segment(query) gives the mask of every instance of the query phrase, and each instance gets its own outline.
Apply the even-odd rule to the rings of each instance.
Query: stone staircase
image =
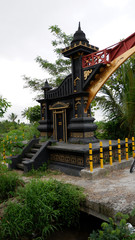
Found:
[[[10,158],[11,162],[8,166],[13,169],[20,169],[24,171],[24,172],[28,172],[29,171],[33,168],[34,169],[36,169],[43,165],[43,163],[48,162],[49,154],[47,147],[49,145],[51,145],[51,141],[47,141],[42,143],[39,143],[39,139],[37,139],[35,138],[30,141],[26,147],[25,147],[20,155],[14,156]]]

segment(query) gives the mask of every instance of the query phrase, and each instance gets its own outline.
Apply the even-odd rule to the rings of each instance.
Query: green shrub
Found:
[[[120,138],[122,141],[122,139],[124,140],[127,136],[128,138],[129,133],[127,131],[124,127],[123,125],[122,127],[120,120],[118,119],[116,120],[106,121],[102,121],[96,122],[96,124],[98,127],[96,131],[96,137],[99,139],[111,139],[116,140]]]
[[[40,135],[40,133],[37,129],[37,128],[39,124],[37,121],[36,123],[30,124],[20,124],[19,129],[20,130],[22,131],[24,135],[24,139],[26,140],[30,140],[34,137],[32,136],[36,136],[38,138]]]
[[[45,163],[37,169],[32,168],[29,172],[25,173],[24,172],[24,176],[30,177],[31,176],[34,178],[42,178],[40,177],[45,176],[52,173],[52,172],[49,168],[48,170],[48,165],[49,164]],[[55,172],[57,171],[53,172],[53,173],[57,174],[55,173],[59,174],[59,172]]]
[[[24,188],[20,188],[18,192],[17,197],[18,203],[13,203],[9,205],[5,212],[0,224],[0,236],[3,240],[8,239],[20,239],[20,237],[27,237],[31,234],[36,237],[40,237],[40,239],[45,239],[47,235],[53,231],[57,228],[65,226],[69,227],[78,224],[79,218],[79,213],[80,203],[84,198],[81,190],[68,184],[64,184],[57,181],[50,180],[45,182],[38,180],[39,181],[33,180],[29,183]],[[15,228],[15,221],[17,224],[18,228]]]
[[[32,217],[31,213],[27,207],[25,206],[27,205],[18,205],[20,204],[10,202],[5,210],[4,215],[0,222],[0,239],[4,240],[5,239],[22,239],[17,236],[21,236],[20,237],[26,234],[27,234],[28,237],[32,232],[33,225],[32,221]]]
[[[102,229],[97,231],[93,231],[93,233],[91,233],[89,238],[87,239],[90,240],[134,240],[135,238],[135,233],[131,234],[130,231],[127,226],[127,221],[129,217],[128,215],[125,215],[121,213],[117,213],[114,219],[114,220],[111,218],[109,218],[109,223],[104,222],[101,226],[102,228]]]
[[[5,159],[6,161],[8,157],[12,155],[16,155],[21,153],[22,149],[24,146],[23,140],[23,135],[21,131],[17,130],[12,130],[12,131],[8,133],[8,135],[3,136],[2,140],[0,142],[0,146],[1,158],[2,161],[3,157],[3,152],[5,152]]]
[[[9,199],[7,198],[13,196],[17,186],[22,185],[23,183],[23,182],[16,173],[10,172],[8,172],[5,168],[4,170],[6,171],[2,173],[3,169],[3,168],[0,168],[1,169],[0,174],[0,203],[3,200]]]

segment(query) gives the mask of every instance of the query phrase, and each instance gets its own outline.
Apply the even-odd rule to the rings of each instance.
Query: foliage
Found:
[[[4,120],[0,122],[0,135],[4,133],[8,133],[9,131],[17,128],[18,126],[16,122],[11,122],[7,120]]]
[[[41,110],[39,105],[37,105],[33,107],[29,107],[26,109],[24,109],[23,113],[22,111],[22,116],[27,118],[30,122],[31,123],[33,123],[39,121],[41,117]]]
[[[105,132],[104,129],[106,123],[103,121],[96,121],[95,124],[97,125],[97,129],[95,133],[96,137],[99,139],[108,139],[105,137],[107,137]]]
[[[102,228],[101,230],[95,231],[94,230],[92,234],[90,234],[89,240],[123,240],[131,240],[135,239],[135,233],[131,234],[129,228],[127,226],[127,219],[130,217],[127,215],[125,215],[121,213],[117,213],[114,219],[110,218],[109,219],[109,223],[104,222],[101,226]]]
[[[135,55],[130,58],[116,70],[116,71],[102,88],[101,91],[102,95],[95,98],[98,103],[99,106],[101,107],[105,114],[107,118],[113,126],[112,131],[114,130],[114,136],[117,131],[118,127],[124,139],[125,135],[126,136],[130,137],[134,135],[135,123],[135,69]]]
[[[17,120],[17,115],[15,113],[11,113],[8,117],[10,121],[15,122],[16,118]]]
[[[63,32],[62,31],[57,25],[53,25],[55,26],[50,26],[49,29],[54,37],[54,39],[51,43],[54,49],[54,53],[55,53],[57,58],[54,63],[49,62],[48,60],[43,60],[39,55],[36,59],[36,62],[39,63],[39,64],[41,68],[49,73],[49,78],[47,79],[49,83],[53,86],[58,86],[71,71],[71,60],[69,59],[65,59],[62,54],[61,51],[61,49],[66,47],[71,44],[70,43],[72,40],[72,35],[68,35]],[[23,80],[25,81],[25,88],[31,88],[35,93],[35,91],[39,94],[37,98],[41,97],[41,88],[42,88],[44,84],[44,80],[33,78],[35,79],[33,79],[29,77],[23,76]]]
[[[66,76],[70,73],[71,69],[71,60],[67,59],[64,58],[61,52],[61,49],[66,47],[69,46],[72,40],[72,35],[67,35],[63,32],[61,30],[56,24],[55,26],[51,26],[49,29],[55,38],[56,39],[52,41],[52,45],[54,48],[54,52],[55,52],[57,56],[57,61],[56,59],[55,63],[51,63],[47,60],[43,60],[42,58],[38,56],[36,59],[36,62],[38,62],[42,68],[47,70],[49,74],[54,78],[50,79],[52,83],[53,83],[57,86],[60,85],[60,84]]]
[[[13,133],[15,135],[17,135],[19,130],[20,132],[21,130],[21,135],[24,135],[24,139],[30,140],[35,134],[38,138],[39,134],[39,130],[38,132],[37,128],[39,124],[38,123],[28,124],[22,123],[18,124],[15,122],[11,122],[7,120],[3,120],[5,121],[0,122],[0,132],[1,138],[3,135],[3,137]]]
[[[5,169],[5,171],[2,170],[4,169],[0,167],[0,202],[7,199],[9,197],[13,196],[15,191],[17,187],[18,186],[23,184],[23,182],[16,173],[10,172],[9,171]],[[0,165],[1,167],[1,162]]]
[[[42,178],[40,177],[45,176],[49,174],[50,173],[52,172],[48,169],[48,165],[49,164],[45,163],[37,169],[32,168],[29,172],[23,174],[28,177],[31,176],[34,178]]]
[[[8,135],[3,136],[1,140],[0,141],[0,149],[1,155],[0,157],[2,160],[3,156],[3,152],[6,153],[4,154],[5,158],[4,160],[6,160],[8,156],[20,154],[24,146],[23,139],[24,141],[23,136],[23,135],[21,131],[17,130],[13,130],[9,132]],[[8,163],[8,160],[7,161]]]
[[[1,95],[0,97],[0,117],[3,117],[5,112],[7,111],[8,107],[11,107],[11,103],[7,101],[7,99],[2,97]]]
[[[36,122],[32,124],[24,124],[20,125],[20,128],[19,129],[23,132],[24,136],[25,141],[26,140],[30,140],[35,136],[38,138],[40,135],[40,133],[37,129],[37,128],[39,124],[40,123]]]
[[[28,140],[31,140],[34,136],[39,137],[40,134],[37,128],[38,123],[30,124],[32,125],[23,124],[25,123],[18,124],[14,122],[12,122],[4,121],[0,123],[0,134],[2,130],[2,127],[8,131],[8,132],[2,133],[2,135],[0,137],[0,160],[8,163],[10,162],[9,157],[9,156],[14,155],[14,156],[21,153],[22,152],[22,148],[27,144]]]
[[[0,222],[0,236],[2,240],[9,239],[19,239],[23,237],[34,237],[34,239],[46,239],[46,236],[57,228],[59,227],[68,226],[74,225],[78,223],[80,202],[84,199],[84,197],[81,190],[68,184],[64,184],[57,181],[50,180],[45,182],[39,180],[37,181],[33,180],[24,187],[26,188],[20,188],[17,195],[18,203],[10,203],[4,213],[4,215]]]
[[[126,130],[125,132],[121,130],[121,125],[118,119],[114,120],[105,122],[103,121],[96,122],[96,124],[98,127],[96,131],[96,137],[99,139],[111,139],[116,140],[120,138],[122,140],[123,140],[128,136]]]

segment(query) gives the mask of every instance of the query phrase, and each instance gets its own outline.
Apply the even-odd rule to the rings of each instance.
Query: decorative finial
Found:
[[[79,30],[81,30],[80,23],[79,21],[78,31]]]

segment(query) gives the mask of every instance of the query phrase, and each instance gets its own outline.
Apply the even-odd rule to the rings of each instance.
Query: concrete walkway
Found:
[[[53,175],[52,178],[68,183],[70,183],[84,188],[84,193],[87,195],[85,204],[82,206],[82,210],[88,213],[98,217],[104,220],[108,220],[108,217],[112,217],[118,212],[126,213],[130,213],[135,207],[135,172],[131,173],[129,171],[131,163],[134,160],[131,157],[127,162],[125,159],[126,169],[120,169],[120,164],[116,162],[117,168],[116,166],[112,167],[112,170],[106,170],[110,168],[106,166],[104,170],[98,169],[95,170],[96,174],[93,178],[89,177],[90,170],[86,169],[88,171],[85,177],[85,173],[82,177],[69,176],[63,173],[59,175]],[[130,222],[135,225],[135,220],[133,217]],[[124,168],[124,160],[121,165]],[[46,180],[46,177],[42,178]],[[102,174],[99,173],[102,172]]]
[[[127,161],[123,159],[121,165],[117,162],[113,163],[114,166],[104,165],[104,169],[98,168],[94,169],[92,174],[89,169],[82,170],[81,177],[70,176],[63,173],[56,175],[52,173],[50,175],[44,176],[40,179],[45,180],[49,180],[50,178],[67,183],[69,183],[84,188],[84,192],[86,195],[86,200],[82,207],[81,205],[81,210],[90,214],[97,217],[107,221],[109,217],[114,217],[117,212],[127,213],[129,214],[135,207],[135,172],[130,173],[130,168],[133,158],[131,158]],[[23,176],[24,182],[29,182],[32,177],[27,177]],[[129,220],[135,227],[135,216]],[[22,175],[22,171],[17,171],[19,173]]]

